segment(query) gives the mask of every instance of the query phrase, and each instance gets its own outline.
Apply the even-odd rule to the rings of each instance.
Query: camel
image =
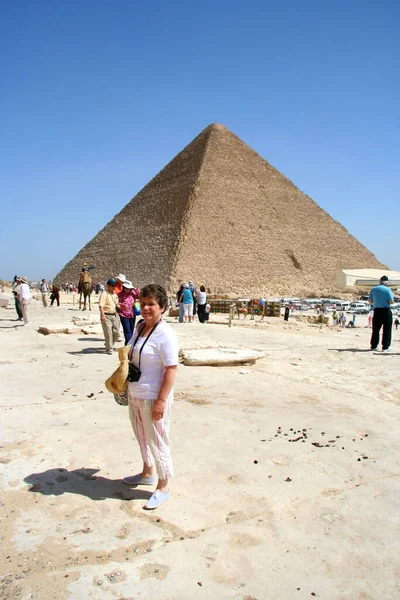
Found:
[[[88,298],[89,310],[90,312],[91,310],[90,296],[92,292],[92,280],[90,275],[87,270],[82,270],[80,277],[78,286],[79,298],[79,310],[81,309],[82,297],[82,293],[84,298],[84,305],[82,310],[86,310],[86,302]]]

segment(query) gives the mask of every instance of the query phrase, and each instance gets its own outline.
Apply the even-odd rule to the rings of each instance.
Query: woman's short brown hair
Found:
[[[155,298],[161,309],[165,310],[168,304],[168,298],[166,290],[162,286],[158,284],[149,284],[143,287],[140,292],[140,299],[145,298],[143,297],[150,298]]]
[[[203,292],[207,291],[205,290],[205,286],[203,285],[200,286],[200,291]]]

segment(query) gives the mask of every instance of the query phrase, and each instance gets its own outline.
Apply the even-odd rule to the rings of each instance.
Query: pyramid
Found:
[[[142,189],[57,275],[56,282],[77,281],[84,261],[97,267],[91,272],[95,281],[103,282],[109,277],[122,272],[139,287],[151,282],[161,283],[171,293],[177,290],[181,282],[191,279],[198,285],[204,284],[214,294],[229,296],[252,295],[275,296],[282,295],[325,294],[335,291],[335,279],[340,269],[386,268],[344,228],[290,181],[224,126],[214,123],[206,128]]]

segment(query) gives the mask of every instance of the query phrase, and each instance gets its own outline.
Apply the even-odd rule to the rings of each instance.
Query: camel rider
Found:
[[[91,266],[86,263],[88,262],[85,262],[83,263],[82,272],[84,271],[88,271],[95,268],[94,266]]]
[[[88,268],[83,267],[80,275],[78,287],[78,291],[80,294],[82,284],[87,282],[91,284],[91,277],[87,269]]]

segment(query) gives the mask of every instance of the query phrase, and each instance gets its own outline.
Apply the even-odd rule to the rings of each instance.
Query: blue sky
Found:
[[[400,270],[399,68],[400,48],[399,35],[400,3],[396,1],[333,0],[240,1],[124,1],[85,0],[64,2],[6,0],[0,4],[0,181],[1,207],[0,278],[10,279],[15,273],[27,275],[30,279],[51,278],[164,166],[207,125],[213,122],[223,123],[296,184],[392,269]]]

